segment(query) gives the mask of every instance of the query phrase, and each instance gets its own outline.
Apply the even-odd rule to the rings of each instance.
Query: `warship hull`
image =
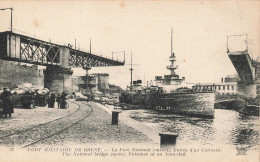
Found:
[[[214,118],[214,114],[215,110],[214,111],[215,93],[213,92],[195,92],[191,93],[169,93],[147,94],[140,94],[136,93],[136,94],[127,93],[121,95],[120,100],[121,103],[129,104],[138,106],[140,108],[152,109],[166,113],[180,114],[185,115],[202,118],[207,118],[211,119]]]

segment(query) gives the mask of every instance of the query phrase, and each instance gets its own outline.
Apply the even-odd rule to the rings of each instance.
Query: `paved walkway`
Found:
[[[14,109],[15,112],[12,118],[0,118],[0,146],[22,147],[32,143],[34,144],[29,146],[58,146],[87,145],[111,145],[115,146],[118,145],[122,146],[129,145],[151,145],[158,144],[158,140],[159,138],[158,133],[136,121],[120,113],[120,120],[118,125],[112,125],[111,123],[112,117],[107,108],[102,105],[91,102],[76,102],[70,104],[70,108],[66,109],[59,109],[43,107],[37,107],[34,109]],[[39,142],[33,143],[37,141]]]
[[[120,145],[118,146],[135,145],[152,145],[154,142],[141,132],[136,130],[121,122],[117,125],[111,125],[112,116],[101,108],[96,104],[92,102],[78,102],[82,109],[87,108],[86,104],[92,108],[92,113],[85,119],[79,123],[75,125],[61,134],[56,135],[51,138],[45,140],[40,143],[40,145],[51,144],[53,145],[66,147],[71,146],[76,146],[74,145],[81,146],[79,145],[86,146],[91,146],[89,145],[106,147]]]
[[[37,107],[33,109],[27,109],[15,108],[11,118],[0,118],[0,137],[5,136],[12,133],[33,127],[42,124],[46,123],[50,121],[65,117],[66,116],[77,111],[78,111],[79,107],[78,106],[74,104],[70,104],[70,107],[67,109],[61,109],[44,107]]]
[[[137,121],[133,119],[127,115],[123,113],[119,113],[119,120],[121,121],[128,126],[129,126],[140,132],[141,132],[148,137],[148,138],[153,140],[153,144],[159,144],[160,140],[159,133],[154,129],[145,125],[140,122]],[[101,104],[97,103],[94,104],[98,105],[101,108],[108,112],[108,113],[112,114],[113,108],[113,106],[105,106]]]

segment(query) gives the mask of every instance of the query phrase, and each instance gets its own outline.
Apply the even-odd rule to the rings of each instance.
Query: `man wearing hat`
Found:
[[[3,106],[3,113],[5,116],[6,118],[7,116],[8,113],[10,118],[11,117],[11,113],[15,113],[14,112],[11,100],[11,95],[12,95],[10,91],[6,88],[6,87],[2,89],[4,90],[1,95]]]

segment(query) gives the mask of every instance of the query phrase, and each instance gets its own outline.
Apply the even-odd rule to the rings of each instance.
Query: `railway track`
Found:
[[[88,105],[86,106],[89,106],[91,110],[89,110],[91,111],[84,116],[84,117],[77,121],[64,128],[49,135],[47,135],[47,136],[40,139],[24,146],[21,148],[25,148],[33,145],[39,142],[51,137],[55,135],[60,134],[66,130],[67,130],[75,125],[79,123],[85,119],[90,116],[93,111],[93,110],[92,106]],[[78,103],[77,105],[80,107],[80,106]]]
[[[49,121],[45,123],[44,123],[34,126],[21,130],[16,131],[13,133],[9,133],[11,134],[5,135],[0,137],[0,140],[3,138],[7,137],[21,133],[31,130],[44,125],[57,121],[67,117],[76,113],[80,110],[80,106],[78,106],[78,108],[74,112],[62,117]],[[73,102],[74,104],[79,105],[77,104]]]
[[[61,118],[56,119],[49,122],[32,127],[21,131],[18,131],[14,133],[4,136],[0,137],[0,140],[7,146],[15,147],[18,146],[22,149],[33,145],[51,137],[55,135],[59,134],[79,123],[88,117],[93,111],[93,110],[92,106],[82,103],[85,105],[89,107],[89,109],[82,109],[80,104],[75,103],[74,104],[78,105],[79,108],[74,112],[68,115]],[[82,114],[84,114],[83,117],[82,116],[81,118]]]

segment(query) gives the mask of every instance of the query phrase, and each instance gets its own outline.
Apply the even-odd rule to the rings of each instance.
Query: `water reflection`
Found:
[[[189,145],[212,146],[216,144],[220,145],[231,146],[235,147],[238,145],[252,149],[259,149],[259,134],[258,127],[259,129],[258,117],[254,116],[250,116],[240,115],[239,113],[232,110],[225,110],[215,109],[215,119],[206,119],[186,117],[185,116],[169,114],[159,114],[158,112],[151,110],[130,110],[126,112],[128,115],[137,120],[142,122],[147,125],[156,129],[159,131],[166,131],[175,132],[179,134],[178,138],[177,145]]]

